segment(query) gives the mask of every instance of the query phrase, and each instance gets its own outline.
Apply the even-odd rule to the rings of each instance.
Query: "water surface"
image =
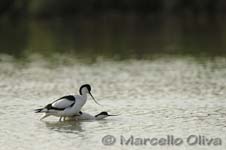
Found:
[[[101,60],[91,64],[76,62],[72,65],[59,65],[55,66],[45,60],[39,61],[34,60],[30,63],[25,64],[12,60],[1,62],[0,69],[1,104],[0,118],[2,123],[0,131],[1,145],[6,149],[54,149],[58,148],[77,149],[79,148],[84,149],[95,147],[102,149],[106,148],[101,142],[101,138],[106,135],[114,135],[119,139],[120,135],[127,137],[131,135],[143,138],[165,136],[169,134],[181,137],[185,137],[192,134],[203,135],[209,137],[218,137],[225,141],[226,122],[225,118],[226,110],[225,91],[226,59],[221,57],[199,61],[192,57],[186,56],[163,56],[147,60],[136,60],[132,59],[123,61]],[[108,111],[112,114],[120,114],[120,116],[92,122],[58,122],[57,118],[47,118],[44,122],[39,120],[40,115],[33,113],[33,109],[40,107],[57,98],[63,95],[78,93],[78,87],[84,83],[90,83],[93,88],[92,92],[96,98],[104,107],[97,106],[89,97],[89,99],[83,110],[92,114],[96,114],[102,111]],[[191,149],[195,147],[185,145],[178,147],[168,147],[182,149]],[[115,145],[109,147],[113,149],[117,147],[120,148],[120,142]],[[135,148],[139,149],[139,147],[124,146],[123,148],[128,149]],[[223,146],[217,147],[204,147],[221,149],[225,146],[223,142]],[[204,146],[196,146],[196,149],[202,149]],[[156,149],[165,148],[157,145]],[[144,147],[149,149],[149,146]]]
[[[116,149],[195,149],[199,150],[206,149],[217,149],[221,150],[225,148],[226,114],[226,80],[225,31],[224,21],[214,18],[189,19],[179,20],[175,18],[165,19],[130,17],[120,19],[114,17],[110,19],[103,17],[95,20],[82,18],[67,22],[59,20],[53,22],[33,21],[18,23],[12,23],[2,22],[0,29],[1,33],[0,52],[0,118],[1,122],[0,135],[0,141],[1,149],[8,150],[17,149],[21,150],[28,149],[38,150],[43,149],[53,150],[58,149]],[[58,122],[58,118],[50,117],[44,121],[40,121],[40,115],[33,113],[34,109],[38,108],[62,96],[69,94],[77,94],[80,86],[85,83],[91,84],[93,95],[104,107],[97,106],[90,98],[82,111],[88,112],[94,115],[102,111],[107,111],[112,114],[121,114],[117,117],[113,117],[98,121],[72,122]],[[120,145],[120,136],[128,137],[132,136],[142,138],[165,137],[169,135],[186,139],[190,135],[200,135],[210,138],[222,138],[222,146],[212,146],[202,145],[190,146],[185,143],[180,146],[146,146]],[[116,137],[116,143],[112,146],[104,146],[100,140],[106,135],[112,135]]]

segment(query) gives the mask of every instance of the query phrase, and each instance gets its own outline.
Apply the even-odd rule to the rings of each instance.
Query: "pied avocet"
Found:
[[[80,112],[80,115],[76,115],[71,117],[66,118],[69,120],[100,120],[110,116],[119,116],[117,115],[110,115],[106,112],[104,111],[94,116],[88,113],[82,112]]]
[[[96,103],[100,105],[94,98],[91,93],[91,87],[89,84],[85,84],[81,86],[79,90],[80,95],[72,95],[64,96],[58,99],[47,105],[43,108],[37,109],[34,111],[37,113],[44,113],[44,114],[41,118],[41,120],[49,116],[55,116],[60,117],[59,121],[61,121],[62,117],[69,117],[77,115],[80,115],[80,113],[79,113],[84,104],[86,103],[87,99],[87,94],[91,94],[90,95],[95,102]]]

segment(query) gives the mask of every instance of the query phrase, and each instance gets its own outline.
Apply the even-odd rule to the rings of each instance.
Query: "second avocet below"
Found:
[[[117,115],[110,115],[106,112],[104,111],[94,116],[88,113],[82,112],[80,112],[80,115],[76,115],[71,117],[65,118],[68,120],[76,120],[74,121],[79,120],[100,120],[110,116],[119,116]]]

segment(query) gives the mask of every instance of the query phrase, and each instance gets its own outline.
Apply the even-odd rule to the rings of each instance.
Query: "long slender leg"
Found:
[[[43,120],[45,118],[51,116],[45,113],[40,119],[41,120]]]
[[[59,120],[60,123],[62,118],[62,117],[60,117]]]

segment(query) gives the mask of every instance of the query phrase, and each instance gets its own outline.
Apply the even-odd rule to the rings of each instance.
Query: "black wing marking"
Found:
[[[60,108],[52,107],[52,104],[49,104],[44,107],[48,110],[54,109],[52,110],[64,110],[66,108]]]
[[[76,100],[74,96],[72,95],[67,95],[69,96],[64,96],[60,98],[45,106],[46,109],[49,110],[51,109],[56,110],[63,110],[67,108],[71,107],[75,104]],[[62,99],[66,99],[70,101],[73,101],[73,103],[67,107],[63,108],[60,108],[54,107],[51,105],[59,100],[61,100]]]
[[[65,99],[69,100],[70,101],[75,101],[76,100],[74,96],[72,95],[66,95],[68,96],[64,96],[56,100],[51,103],[52,104],[58,101],[58,100]]]
[[[57,101],[62,99],[66,99],[71,101],[75,101],[75,97],[72,95],[66,95],[68,96],[64,96],[60,98],[53,102],[53,103]]]

